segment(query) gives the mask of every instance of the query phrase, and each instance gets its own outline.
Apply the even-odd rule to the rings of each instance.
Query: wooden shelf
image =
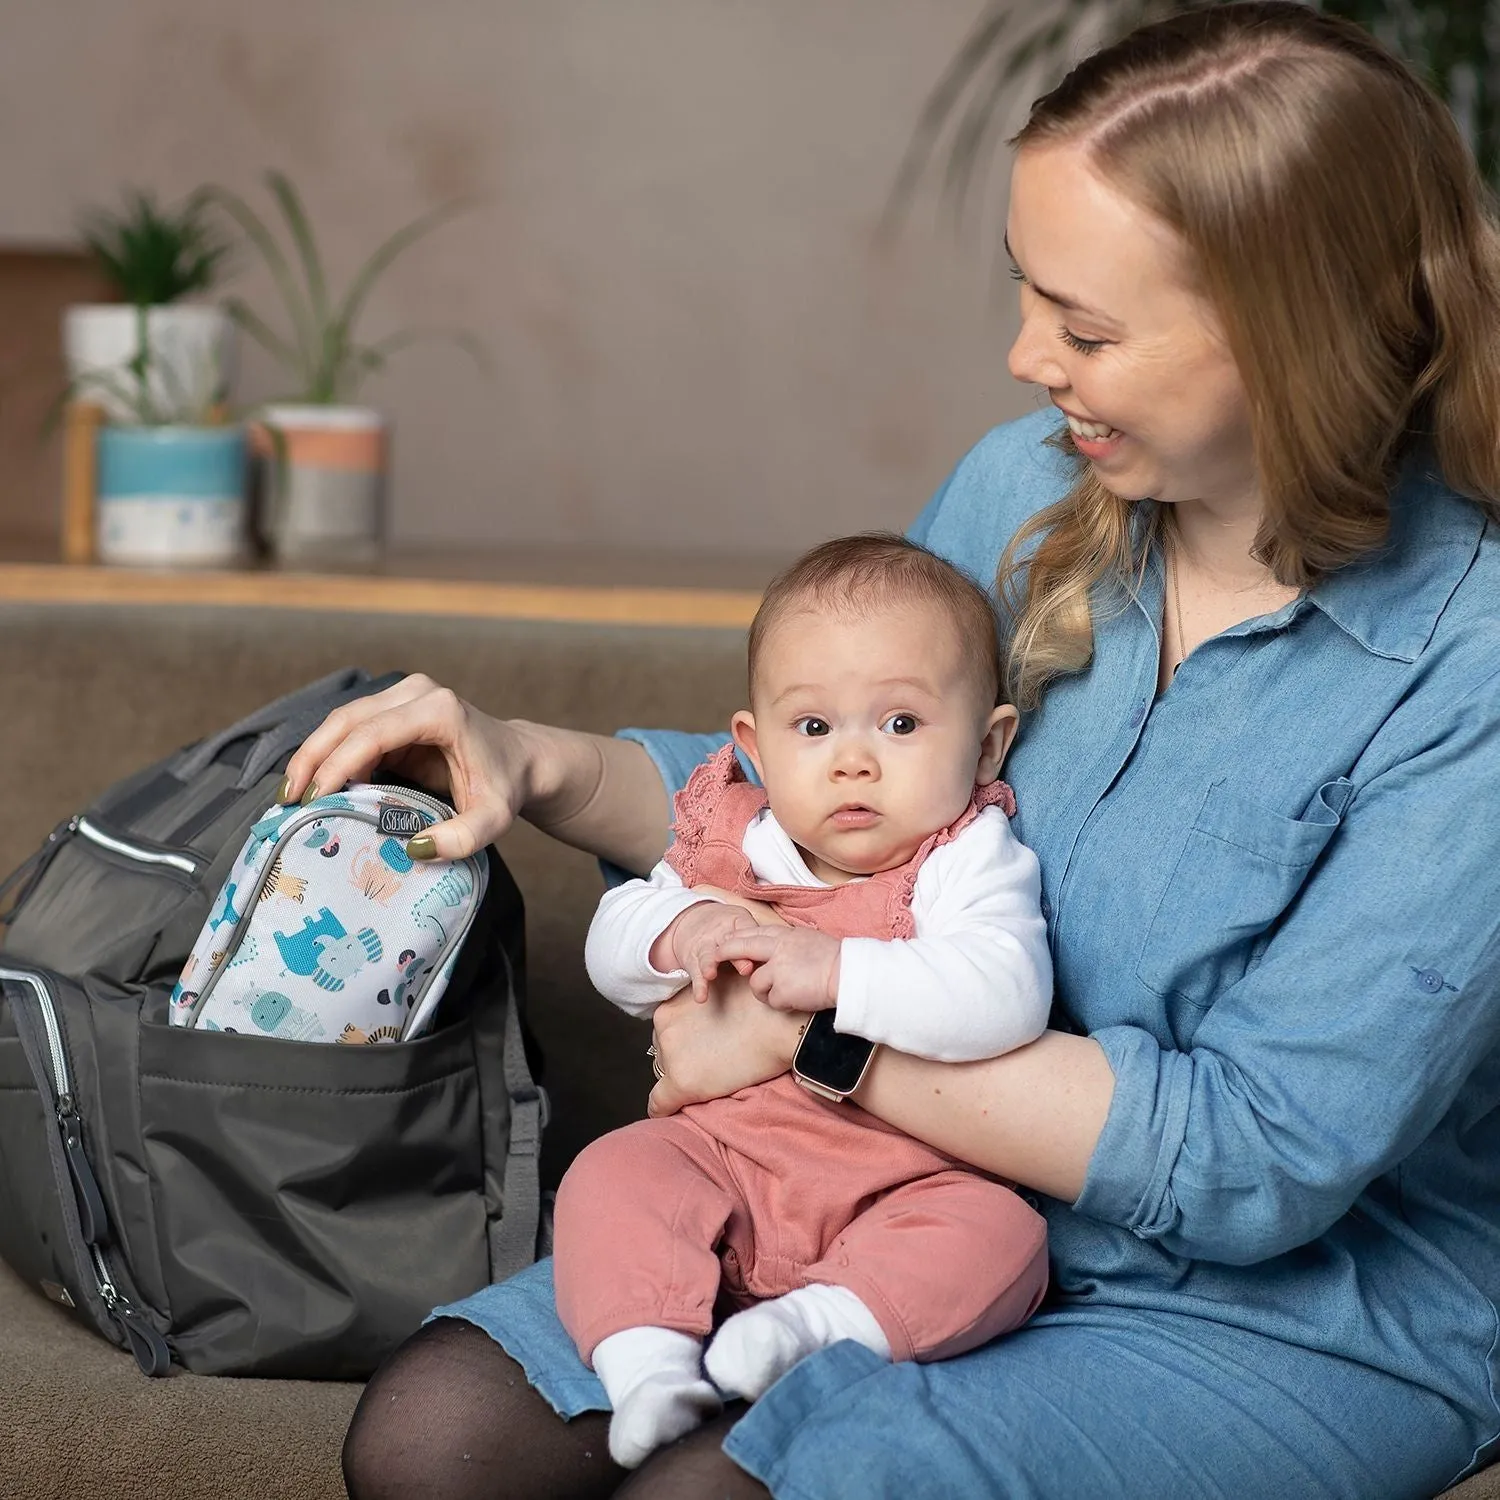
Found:
[[[510,552],[502,555],[401,552],[368,567],[332,570],[264,566],[241,569],[148,569],[66,564],[0,553],[0,601],[130,604],[184,604],[672,626],[744,629],[753,617],[763,587],[779,566],[781,559],[708,560],[678,557]]]

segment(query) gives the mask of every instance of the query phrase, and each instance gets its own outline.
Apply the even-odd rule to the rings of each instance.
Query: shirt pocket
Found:
[[[1211,784],[1151,921],[1137,967],[1137,977],[1155,993],[1205,1006],[1244,975],[1262,950],[1268,932],[1288,908],[1339,827],[1355,787],[1347,778],[1338,778],[1319,786],[1302,818],[1291,818],[1249,800],[1221,779]]]

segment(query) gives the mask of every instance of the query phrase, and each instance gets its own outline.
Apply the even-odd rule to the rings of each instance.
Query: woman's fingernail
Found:
[[[409,858],[420,861],[433,859],[438,856],[434,839],[430,835],[422,834],[414,837],[407,842],[405,850]]]
[[[305,806],[309,804],[317,798],[319,789],[318,785],[315,781],[309,784],[300,800],[301,805]]]
[[[281,782],[275,800],[282,805],[288,803],[292,800],[290,779],[288,775]]]

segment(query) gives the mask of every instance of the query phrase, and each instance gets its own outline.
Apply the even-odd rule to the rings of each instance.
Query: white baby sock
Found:
[[[855,1293],[840,1285],[812,1284],[756,1305],[729,1318],[711,1342],[704,1363],[710,1378],[721,1391],[755,1401],[784,1373],[811,1352],[850,1338],[885,1359],[891,1359],[891,1348],[874,1315]]]
[[[702,1374],[702,1341],[683,1332],[650,1326],[624,1329],[603,1339],[593,1350],[592,1364],[611,1401],[613,1412],[608,1431],[610,1457],[623,1468],[635,1469],[654,1449],[677,1439],[723,1408],[720,1395]]]

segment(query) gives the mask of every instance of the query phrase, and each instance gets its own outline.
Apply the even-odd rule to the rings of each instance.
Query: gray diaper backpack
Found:
[[[524,951],[521,896],[494,850],[448,867],[402,868],[403,835],[448,811],[422,791],[391,786],[335,806],[277,811],[274,797],[291,753],[332,708],[397,682],[348,668],[117,784],[60,827],[0,888],[0,1253],[22,1278],[136,1358],[147,1374],[164,1374],[173,1360],[194,1373],[361,1379],[429,1313],[529,1264],[539,1251],[538,1157],[545,1110],[523,1029]],[[361,918],[322,851],[351,832],[368,835],[365,864],[348,863],[380,919]],[[333,1007],[353,1002],[356,968],[391,967],[374,992],[375,1017],[359,1028]],[[224,971],[199,1005],[183,1008],[183,974],[218,972]],[[277,968],[240,989],[233,963],[249,964],[261,942]],[[234,944],[213,941],[231,912],[246,925]],[[255,865],[254,896],[235,903],[233,889]]]

